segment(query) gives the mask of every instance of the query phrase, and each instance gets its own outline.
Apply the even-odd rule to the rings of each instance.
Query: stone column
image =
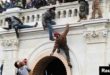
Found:
[[[3,75],[15,75],[15,70],[14,63],[17,59],[17,56],[18,52],[17,54],[18,48],[18,41],[15,35],[14,37],[12,36],[4,36],[0,35],[3,37],[0,37],[0,45],[2,46],[3,52],[4,68],[3,66]]]

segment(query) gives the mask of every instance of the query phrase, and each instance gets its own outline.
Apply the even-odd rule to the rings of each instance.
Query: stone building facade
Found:
[[[16,60],[20,60],[26,58],[28,59],[29,63],[29,67],[30,67],[32,71],[30,75],[44,75],[45,68],[48,67],[49,63],[53,61],[53,62],[56,61],[56,65],[61,64],[62,66],[63,67],[59,66],[64,74],[65,75],[99,75],[99,66],[107,66],[110,62],[110,58],[109,60],[110,54],[110,4],[109,0],[103,0],[102,4],[101,2],[101,6],[103,13],[104,18],[98,19],[89,19],[91,15],[91,3],[93,2],[89,1],[90,7],[90,15],[89,15],[87,20],[84,20],[80,22],[77,22],[79,18],[78,15],[78,6],[79,6],[77,2],[68,3],[64,3],[60,5],[56,5],[57,8],[56,13],[56,18],[55,20],[57,24],[53,27],[56,31],[61,32],[64,30],[66,23],[70,24],[70,30],[68,35],[67,38],[68,45],[70,49],[70,55],[71,61],[73,68],[71,69],[69,68],[67,63],[65,54],[62,51],[59,55],[56,51],[53,56],[49,56],[53,48],[54,42],[55,41],[52,41],[48,40],[48,31],[44,31],[41,24],[42,15],[50,6],[43,7],[37,10],[33,8],[34,9],[21,10],[17,8],[11,10],[8,10],[0,15],[0,23],[1,27],[5,27],[7,26],[5,22],[4,21],[5,17],[10,16],[16,16],[20,18],[25,24],[29,24],[29,25],[33,24],[33,26],[36,21],[38,22],[38,26],[37,28],[33,28],[25,29],[20,30],[20,38],[18,39],[17,40],[15,32],[13,29],[9,31],[4,30],[0,32],[0,46],[3,52],[3,60],[0,61],[3,62],[4,66],[3,75],[15,75],[16,70],[13,64]]]

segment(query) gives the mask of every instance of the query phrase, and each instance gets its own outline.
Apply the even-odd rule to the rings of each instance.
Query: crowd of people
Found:
[[[1,13],[6,10],[10,8],[14,8],[17,7],[25,9],[33,8],[37,8],[37,9],[43,6],[55,5],[57,3],[61,3],[64,1],[60,0],[28,0],[30,1],[24,0],[10,0],[10,2],[7,1],[7,0],[5,1],[1,1],[0,4],[0,13]],[[66,0],[63,2],[71,2],[72,0],[69,1],[69,0],[66,1]],[[73,0],[73,1],[74,1],[75,0]]]

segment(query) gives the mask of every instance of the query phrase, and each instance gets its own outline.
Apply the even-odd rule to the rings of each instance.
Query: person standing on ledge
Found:
[[[54,32],[52,25],[53,25],[57,24],[52,20],[55,19],[55,13],[56,7],[53,7],[51,8],[44,13],[42,19],[42,23],[44,30],[47,28],[48,28],[49,34],[49,39],[52,41],[54,41],[53,34],[53,30]]]
[[[98,0],[93,0],[92,10],[93,10],[91,19],[95,19],[96,12],[98,14],[98,18],[102,18],[102,12],[100,6],[100,1]]]
[[[60,50],[64,51],[65,55],[66,54],[68,65],[71,69],[72,67],[72,66],[70,62],[69,48],[67,44],[67,38],[66,37],[69,31],[69,25],[67,25],[65,31],[61,34],[57,32],[54,32],[54,37],[56,37],[54,47],[52,53],[49,55],[52,56],[56,50],[57,48],[57,52],[60,53]]]

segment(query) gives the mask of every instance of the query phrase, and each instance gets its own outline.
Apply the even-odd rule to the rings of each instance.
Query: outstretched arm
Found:
[[[57,45],[56,41],[52,52],[50,55],[51,56],[52,56],[58,47],[58,43]]]
[[[61,34],[65,37],[66,37],[69,31],[69,24],[67,24],[66,27],[65,31]]]

